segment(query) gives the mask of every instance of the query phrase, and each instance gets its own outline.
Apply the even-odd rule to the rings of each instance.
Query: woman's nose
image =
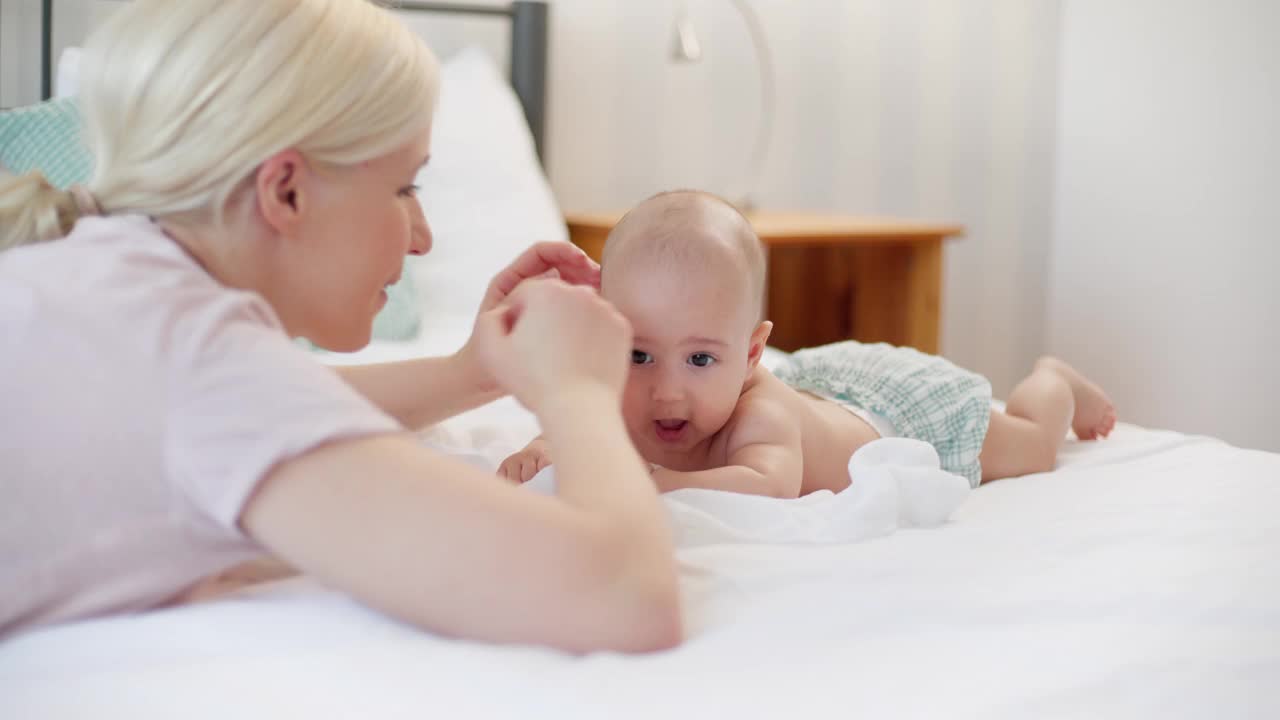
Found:
[[[411,240],[409,250],[410,255],[420,256],[428,253],[432,249],[433,239],[431,231],[422,207],[418,204],[411,224]]]

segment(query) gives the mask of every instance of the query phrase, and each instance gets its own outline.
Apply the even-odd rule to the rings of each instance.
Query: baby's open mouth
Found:
[[[666,442],[673,442],[679,440],[682,436],[688,424],[687,420],[679,419],[662,419],[655,421],[655,427],[656,433],[659,439]]]

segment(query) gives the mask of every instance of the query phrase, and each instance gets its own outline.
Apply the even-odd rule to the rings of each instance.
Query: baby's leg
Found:
[[[1034,371],[1013,390],[1004,413],[993,411],[989,428],[980,455],[984,481],[1052,470],[1069,426],[1081,440],[1089,440],[1108,435],[1114,427],[1116,420],[1115,410],[1105,393],[1064,362],[1050,356],[1037,361]]]

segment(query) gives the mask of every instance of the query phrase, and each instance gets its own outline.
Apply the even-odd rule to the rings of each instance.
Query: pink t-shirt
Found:
[[[203,577],[262,552],[238,527],[239,514],[257,484],[275,464],[335,439],[403,429],[288,338],[270,305],[258,294],[223,287],[148,218],[129,216],[81,220],[67,239],[0,252],[0,636],[32,625],[153,607]]]

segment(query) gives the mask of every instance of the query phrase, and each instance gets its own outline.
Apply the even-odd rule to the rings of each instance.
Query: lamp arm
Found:
[[[746,24],[757,59],[760,88],[760,116],[756,139],[746,167],[746,185],[742,196],[736,204],[744,211],[754,209],[755,204],[750,192],[758,188],[772,133],[776,100],[776,84],[773,58],[763,26],[758,15],[747,0],[730,0]]]

